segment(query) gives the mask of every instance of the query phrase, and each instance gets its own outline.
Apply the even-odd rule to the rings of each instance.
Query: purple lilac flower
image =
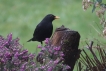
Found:
[[[58,64],[59,60],[60,59],[58,59],[54,61],[54,64]]]
[[[10,42],[12,41],[12,33],[11,33],[7,36],[8,42]]]
[[[66,68],[66,69],[70,69],[71,67],[67,65]]]
[[[26,62],[22,64],[20,68],[21,70],[19,71],[23,71],[26,70],[26,65],[27,67],[28,62]]]
[[[12,39],[12,33],[8,35],[7,38],[2,38],[4,37],[0,36],[0,64],[1,68],[0,66],[0,71],[26,71],[26,69],[29,71],[34,71],[36,67],[35,64],[36,64],[34,58],[35,58],[35,54],[28,53],[28,50],[22,49],[23,46],[21,44],[20,46],[19,39],[20,38]],[[30,67],[31,66],[33,67]]]
[[[49,71],[53,71],[53,67],[49,67],[48,70]]]
[[[54,50],[59,51],[61,49],[60,45],[59,47],[55,47]]]
[[[60,52],[60,56],[63,57],[64,55],[64,53],[62,52]]]
[[[44,40],[45,44],[48,44],[49,42],[49,38],[47,38]]]
[[[62,58],[64,55],[62,51],[61,52],[61,47],[56,47],[49,44],[49,42],[50,42],[48,37],[45,41],[46,45],[44,47],[40,46],[37,47],[41,48],[41,52],[39,52],[38,56],[36,58],[41,65],[38,64],[38,67],[37,64],[35,62],[35,54],[29,53],[28,50],[21,48],[23,47],[19,42],[19,38],[13,39],[12,37],[12,33],[8,35],[7,38],[5,38],[1,36],[0,37],[0,64],[1,68],[0,66],[0,71],[41,71],[39,70],[46,71],[57,71],[61,69],[65,70],[66,71],[68,70],[66,69],[70,68],[66,65],[62,64],[63,60],[63,58]]]
[[[41,45],[38,45],[38,48],[41,48]]]
[[[64,53],[61,51],[61,47],[59,46],[60,47],[53,46],[48,43],[50,43],[49,39],[46,39],[45,41],[46,45],[43,47],[42,48],[37,57],[37,61],[41,64],[43,65],[39,68],[37,68],[38,70],[41,69],[43,71],[56,71],[60,70],[63,71],[67,71],[67,70],[69,67],[68,66],[63,64],[64,60],[63,55],[64,57]]]
[[[42,51],[46,50],[46,48],[42,48]]]
[[[54,55],[57,55],[58,54],[57,50],[55,53],[54,51]]]

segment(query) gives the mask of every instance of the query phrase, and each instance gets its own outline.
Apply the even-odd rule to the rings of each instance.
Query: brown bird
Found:
[[[46,38],[50,38],[52,34],[53,30],[53,28],[52,21],[59,18],[58,16],[54,16],[53,14],[49,14],[47,15],[46,15],[43,19],[36,27],[33,34],[33,39],[32,37],[29,41],[28,39],[28,42],[32,41],[36,41],[41,42],[42,45],[42,41],[46,40],[44,39]]]

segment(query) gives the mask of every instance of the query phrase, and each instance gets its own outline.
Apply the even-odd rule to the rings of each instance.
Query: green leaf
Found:
[[[97,0],[97,2],[99,2],[100,5],[102,2],[102,0]]]

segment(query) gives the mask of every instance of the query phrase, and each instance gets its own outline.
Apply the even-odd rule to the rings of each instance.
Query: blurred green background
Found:
[[[95,13],[96,12],[92,13],[92,7],[90,8],[85,12],[82,8],[82,0],[0,0],[0,35],[3,35],[5,38],[9,33],[13,33],[13,38],[17,38],[18,37],[20,38],[20,42],[24,47],[24,48],[29,50],[31,52],[37,52],[40,50],[36,47],[41,43],[37,42],[25,42],[28,40],[33,37],[32,36],[32,35],[36,26],[42,19],[45,15],[50,14],[50,13],[60,17],[60,19],[53,21],[54,29],[54,30],[62,25],[73,30],[75,30],[79,32],[81,36],[80,43],[80,47],[81,49],[84,45],[84,41],[87,39],[91,40],[95,40],[93,39],[96,38],[100,40],[105,41],[105,39],[99,35],[98,34],[92,26],[89,25],[93,25],[96,29],[97,30],[101,33],[103,32],[101,31],[103,28],[102,27],[99,23],[100,21],[98,17],[97,17]],[[105,2],[106,4],[106,0],[102,0]],[[100,31],[100,27],[101,29]],[[99,25],[99,28],[98,27]]]
[[[36,52],[39,50],[35,48],[37,47],[37,45],[41,43],[37,42],[31,42],[27,43],[26,41],[30,39],[31,38],[33,33],[36,26],[42,19],[45,15],[50,14],[50,13],[60,17],[60,19],[53,21],[54,29],[54,30],[62,25],[66,25],[64,26],[73,30],[75,30],[79,32],[81,36],[81,43],[87,38],[91,39],[97,37],[95,38],[99,38],[98,34],[90,25],[90,24],[97,28],[96,29],[100,32],[101,32],[99,28],[98,30],[97,24],[100,26],[98,27],[102,29],[101,25],[99,23],[99,19],[96,15],[96,14],[91,12],[92,8],[93,7],[89,8],[85,13],[82,8],[82,1],[80,0],[41,0],[43,1],[37,0],[0,0],[0,35],[2,35],[6,37],[9,33],[13,33],[13,37],[15,38],[19,37],[20,39],[20,43],[27,49],[31,52]],[[83,44],[79,44],[82,45],[84,45]]]

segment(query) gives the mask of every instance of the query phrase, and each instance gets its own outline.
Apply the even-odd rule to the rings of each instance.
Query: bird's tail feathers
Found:
[[[33,38],[31,38],[31,39],[26,42],[28,42],[32,41]]]

